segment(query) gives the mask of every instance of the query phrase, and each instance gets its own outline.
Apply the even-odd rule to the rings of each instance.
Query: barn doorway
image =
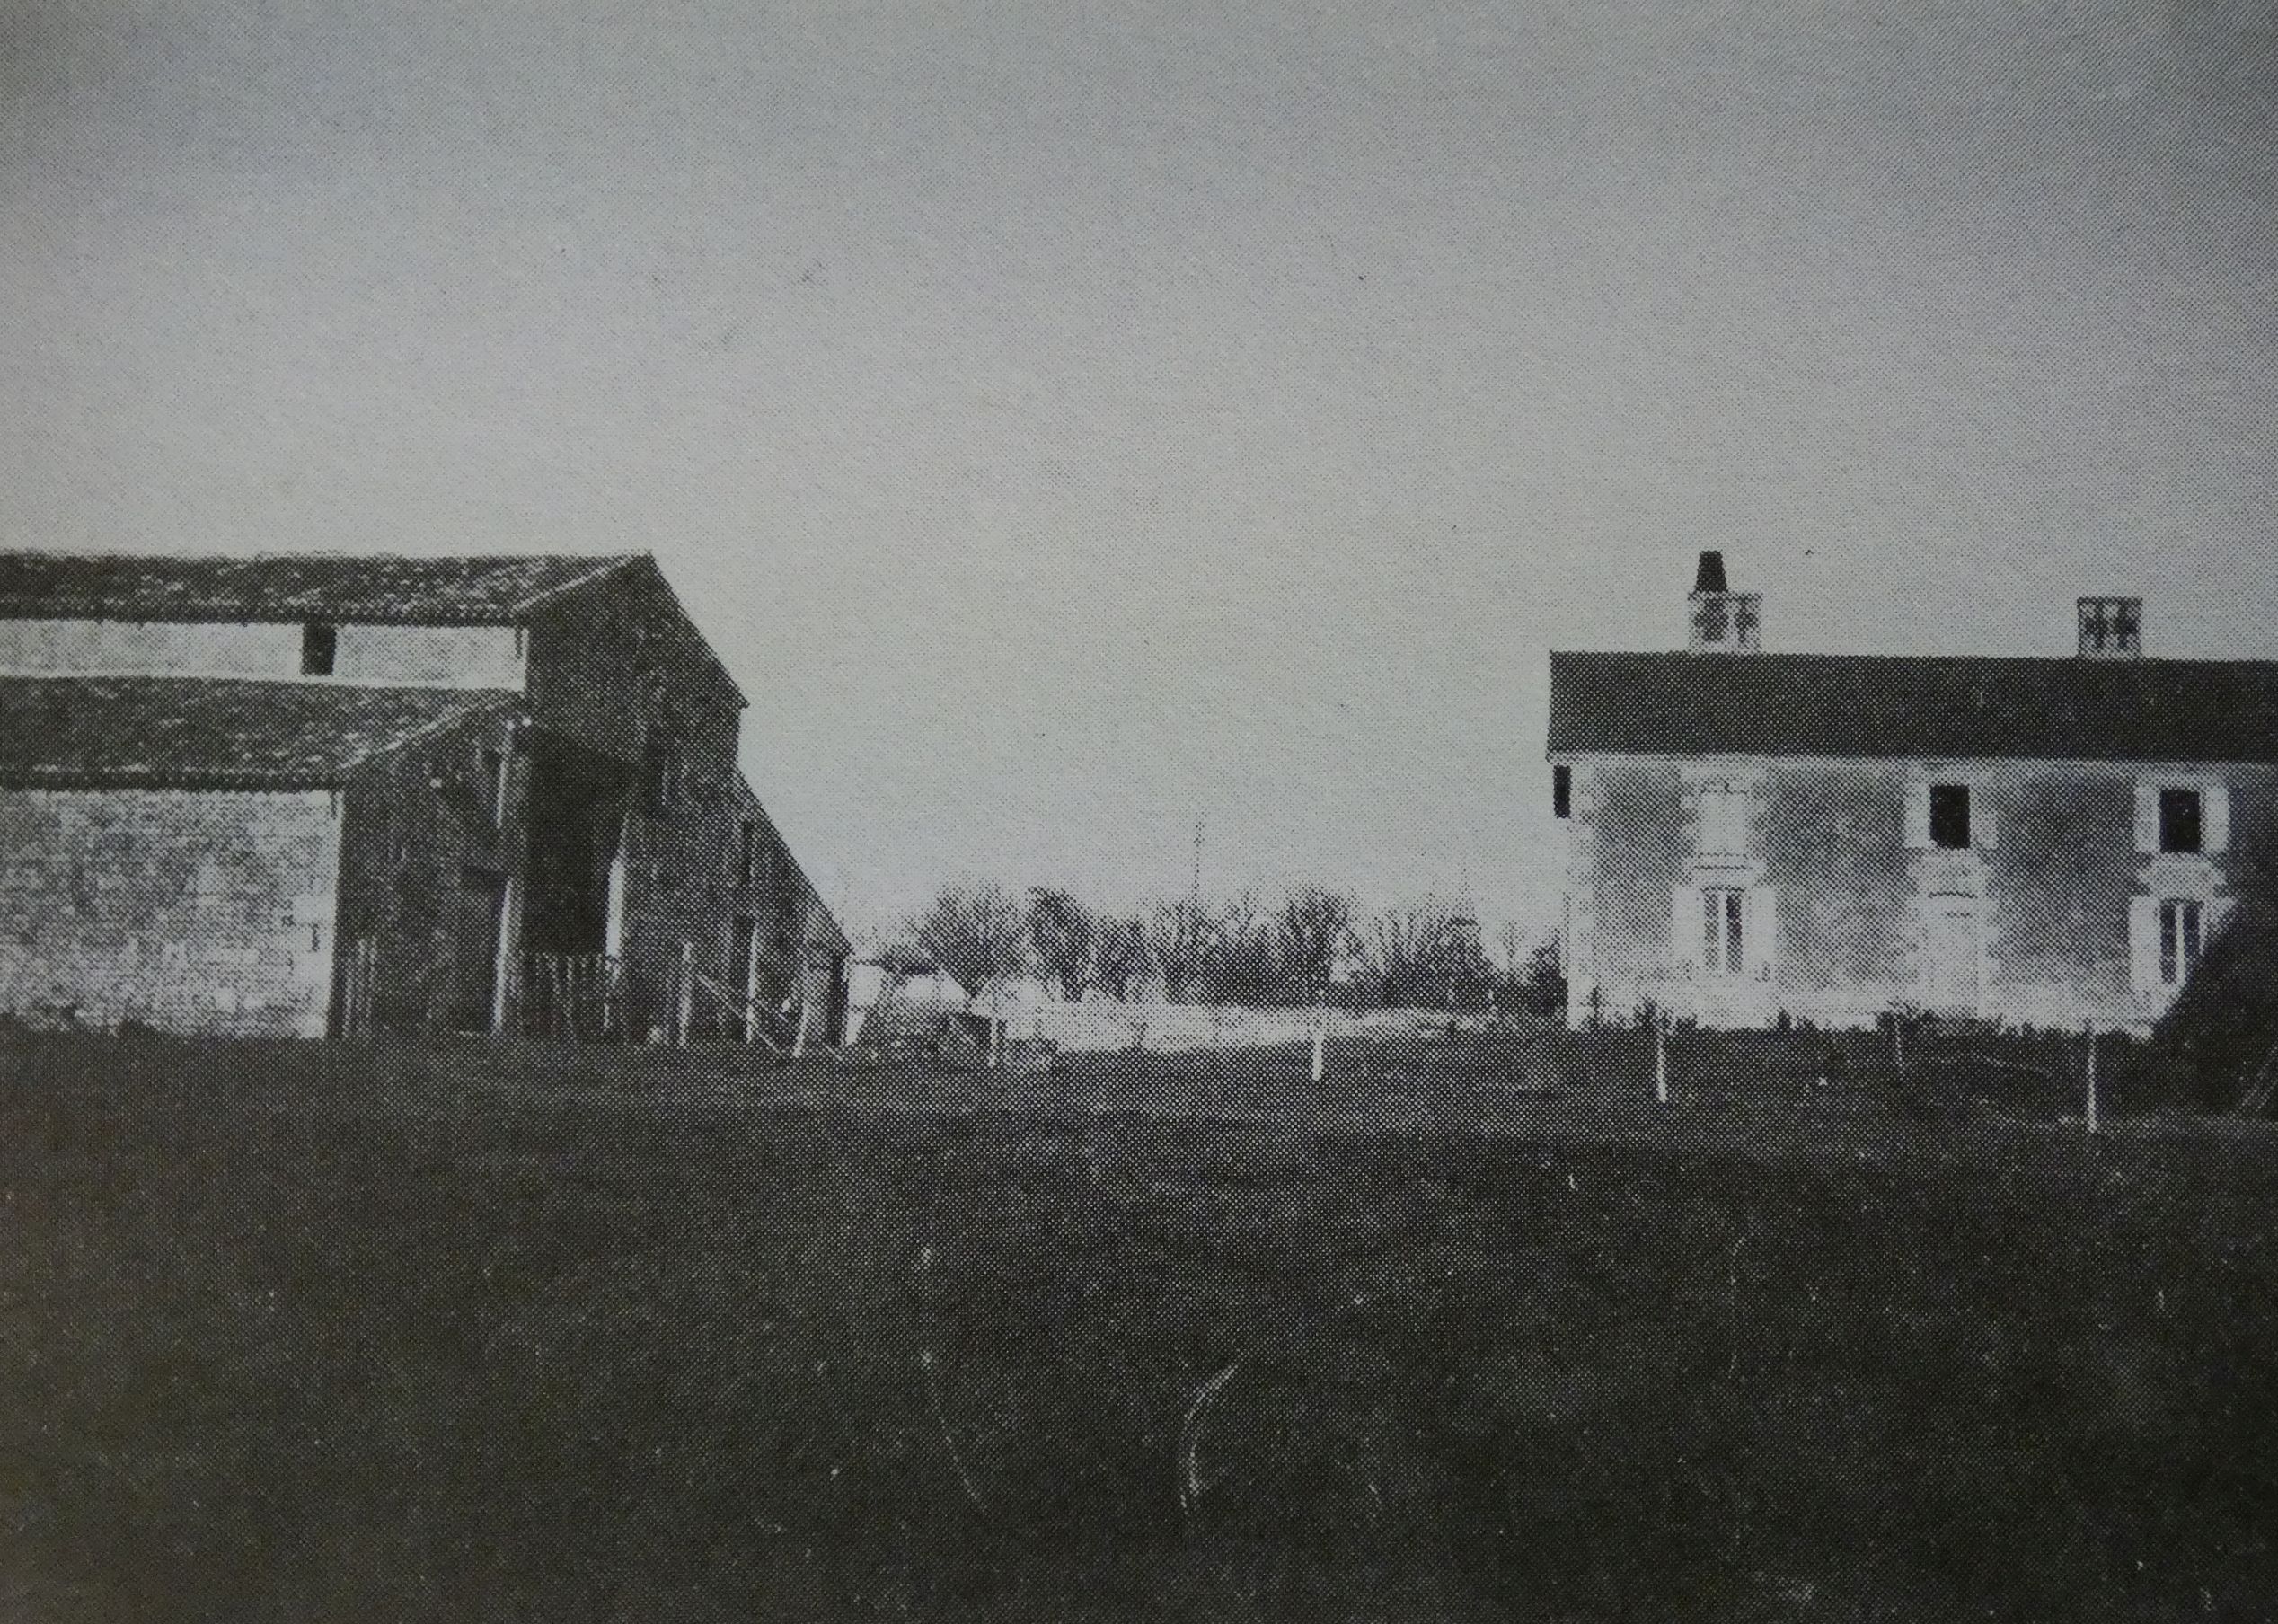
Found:
[[[1930,896],[1926,905],[1925,1005],[1940,1012],[1974,1014],[1982,1012],[1983,999],[1983,951],[1982,904],[1977,897],[1963,896]]]
[[[455,955],[455,976],[449,1012],[450,1026],[459,1030],[487,1031],[492,1028],[496,1011],[499,956],[508,884],[503,874],[474,865],[464,867],[456,896],[452,938]]]

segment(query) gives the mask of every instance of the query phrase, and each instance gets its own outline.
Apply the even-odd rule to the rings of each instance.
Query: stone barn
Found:
[[[649,557],[174,558],[0,553],[0,1011],[83,1024],[310,1036],[346,1030],[446,1028],[640,1036],[654,1030],[744,1030],[753,1020],[744,995],[780,985],[822,1039],[832,1036],[847,946],[737,767],[744,697]]]
[[[1685,653],[1553,653],[1548,743],[1554,807],[1567,837],[1563,937],[1572,1021],[1630,1019],[1648,1007],[1712,1026],[1867,1025],[1891,1011],[1926,1011],[2022,1025],[2148,1028],[2182,986],[2268,845],[2278,770],[2278,663],[2147,658],[2138,598],[2079,599],[2077,654],[2061,658],[1766,654],[1759,596],[1728,590],[1720,555],[1701,555]]]

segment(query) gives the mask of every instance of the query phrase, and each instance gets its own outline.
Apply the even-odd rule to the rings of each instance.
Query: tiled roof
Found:
[[[573,586],[639,562],[641,556],[497,555],[427,558],[305,553],[210,557],[0,552],[0,616],[183,620],[325,620],[444,623],[500,623],[517,620],[539,602]]]
[[[1551,661],[1548,753],[1594,751],[1658,755],[1739,755],[2202,762],[2278,762],[2278,662],[1969,657],[1554,653]]]
[[[260,788],[337,786],[356,765],[478,712],[513,710],[518,696],[496,691],[437,691],[207,678],[0,678],[0,782],[16,785],[189,785]]]

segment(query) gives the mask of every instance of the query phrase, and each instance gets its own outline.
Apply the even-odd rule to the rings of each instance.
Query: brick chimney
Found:
[[[1695,586],[1690,596],[1689,650],[1697,653],[1726,654],[1753,653],[1760,650],[1761,595],[1729,591],[1722,552],[1708,549],[1699,553]]]
[[[2139,658],[2141,654],[2141,597],[2126,596],[2084,596],[2078,600],[2079,656],[2089,658]]]

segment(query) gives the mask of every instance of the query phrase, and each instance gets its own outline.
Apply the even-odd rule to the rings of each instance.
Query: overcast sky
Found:
[[[2278,27],[2267,0],[1268,3],[781,4],[748,0],[10,0],[0,15],[0,542],[79,549],[654,550],[750,693],[746,763],[811,872],[860,927],[909,909],[954,873],[1066,882],[1111,905],[1183,889],[1198,814],[1213,890],[1329,878],[1378,904],[1470,880],[1485,918],[1550,915],[1542,728],[1548,649],[1676,646],[1693,552],[1723,547],[1778,649],[2065,652],[2078,592],[2141,591],[2155,653],[2278,655]]]

